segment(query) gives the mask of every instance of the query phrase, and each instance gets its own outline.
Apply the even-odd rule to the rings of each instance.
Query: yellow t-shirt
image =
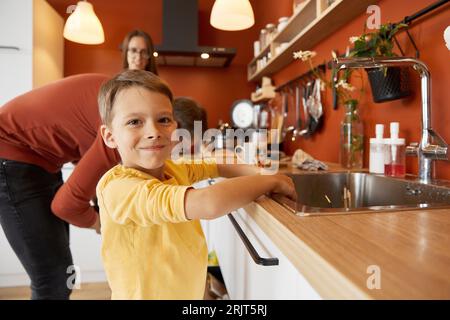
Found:
[[[205,240],[199,220],[186,220],[184,206],[185,191],[195,182],[218,176],[217,165],[213,163],[189,164],[176,164],[168,159],[165,164],[164,176],[168,179],[161,181],[146,173],[119,165],[111,169],[102,177],[97,186],[97,194],[100,211],[102,242],[102,258],[107,277],[112,293],[112,299],[202,299],[204,294],[208,254]]]

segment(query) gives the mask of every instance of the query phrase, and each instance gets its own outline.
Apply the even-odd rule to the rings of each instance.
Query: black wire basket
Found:
[[[372,92],[373,101],[376,103],[380,103],[404,98],[410,95],[408,69],[399,67],[391,67],[387,68],[376,68],[367,70],[369,80]]]

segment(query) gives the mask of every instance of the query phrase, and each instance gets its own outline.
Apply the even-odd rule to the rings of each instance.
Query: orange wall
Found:
[[[254,86],[246,81],[246,64],[251,60],[253,53],[252,44],[259,31],[256,26],[247,30],[235,32],[226,32],[215,29],[209,24],[209,17],[214,0],[199,0],[199,45],[233,47],[237,49],[237,53],[230,67],[224,68],[159,67],[158,71],[161,77],[169,83],[175,95],[184,95],[192,97],[201,103],[208,110],[208,125],[215,128],[219,120],[230,121],[230,108],[233,102],[237,99],[249,98]],[[121,70],[121,58],[119,46],[126,33],[135,28],[139,28],[149,33],[156,45],[162,43],[162,0],[130,0],[126,1],[96,0],[91,0],[95,11],[102,23],[106,40],[104,44],[91,46],[79,44],[65,40],[65,76],[82,73],[95,72],[113,75]],[[75,2],[71,0],[46,0],[67,20],[66,8]]]
[[[159,67],[160,74],[171,86],[176,95],[187,95],[196,99],[208,110],[208,119],[210,128],[216,126],[219,119],[229,121],[229,112],[232,102],[237,99],[248,98],[255,85],[246,81],[246,66],[253,56],[253,41],[257,39],[260,30],[266,23],[275,22],[282,16],[290,16],[292,12],[292,0],[251,0],[255,15],[255,25],[248,30],[236,32],[226,32],[215,29],[209,25],[209,16],[214,0],[199,0],[199,44],[236,47],[238,52],[230,68],[207,68]],[[65,41],[65,76],[85,72],[100,72],[112,75],[121,70],[121,59],[118,47],[125,34],[133,28],[140,28],[148,32],[158,45],[162,40],[162,0],[131,0],[127,1],[91,0],[105,30],[106,43],[96,46],[88,46]],[[447,124],[450,123],[450,90],[448,90],[450,81],[450,52],[446,49],[443,39],[443,32],[450,20],[450,10],[447,4],[444,10],[435,11],[431,16],[412,26],[411,32],[421,52],[421,59],[430,67],[433,83],[432,92],[433,117],[433,128],[450,143],[450,131]],[[409,141],[419,141],[421,112],[419,86],[418,78],[414,76],[412,80],[414,95],[409,98],[381,104],[374,104],[371,100],[370,88],[366,88],[367,95],[362,102],[361,114],[365,123],[366,150],[368,150],[368,137],[373,136],[375,123],[383,123],[387,126],[390,121],[400,121],[401,135]],[[290,154],[299,146],[319,159],[337,162],[339,151],[339,126],[343,113],[343,107],[333,110],[330,105],[331,96],[328,91],[324,97],[324,126],[314,137],[291,144],[287,143],[286,149]],[[330,59],[331,49],[343,52],[349,43],[347,38],[361,33],[367,15],[362,14],[313,48],[318,54],[314,61],[318,64]],[[381,0],[382,23],[389,22],[396,22],[430,4],[436,0]],[[274,84],[281,84],[306,71],[307,67],[298,60],[273,76]],[[70,0],[47,0],[66,19],[66,7],[74,3]],[[440,178],[450,179],[450,163],[437,162],[437,171]],[[407,47],[407,54],[412,56],[414,52],[404,34],[400,34],[399,39],[403,47]],[[417,168],[416,158],[407,158],[407,172],[415,172]],[[365,156],[365,166],[368,166],[368,151]],[[291,122],[294,114],[290,114]]]
[[[444,8],[430,14],[412,25],[410,31],[420,51],[420,59],[425,62],[431,71],[432,79],[432,120],[433,128],[450,144],[450,131],[449,127],[450,119],[450,52],[445,46],[443,38],[443,32],[450,22],[450,7],[447,3]],[[365,126],[365,167],[368,167],[368,150],[369,142],[368,138],[374,136],[374,127],[376,123],[385,123],[385,136],[390,121],[400,121],[400,135],[406,138],[407,143],[420,140],[421,130],[421,113],[420,84],[416,72],[410,72],[413,77],[411,85],[414,92],[413,96],[406,99],[378,104],[372,102],[370,87],[366,87],[366,94],[362,100],[360,109]],[[339,156],[339,125],[343,115],[343,106],[334,111],[331,106],[331,94],[329,89],[323,98],[325,115],[323,128],[310,139],[300,139],[293,143],[288,143],[286,149],[290,154],[297,148],[301,148],[322,160],[338,162]],[[341,53],[345,52],[349,37],[361,34],[367,15],[364,13],[321,42],[313,49],[318,53],[313,62],[318,64],[331,59],[331,50],[337,50]],[[436,0],[382,0],[377,3],[381,9],[381,23],[397,22],[430,4]],[[281,1],[259,0],[256,9],[256,14],[265,19],[264,23],[275,22],[281,15],[292,15],[292,9],[289,5],[280,7],[280,2],[292,3],[290,0]],[[307,71],[307,66],[299,61],[295,61],[273,76],[275,84],[281,84]],[[438,161],[436,169],[438,178],[450,179],[450,163]],[[402,47],[406,49],[406,55],[413,56],[414,51],[403,32],[398,37]],[[407,158],[407,172],[417,172],[417,158]],[[327,72],[327,78],[330,79],[330,72]],[[289,113],[292,122],[293,113]]]

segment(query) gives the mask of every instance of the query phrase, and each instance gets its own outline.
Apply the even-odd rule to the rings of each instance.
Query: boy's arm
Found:
[[[260,168],[257,167],[252,165],[240,164],[217,164],[218,172],[220,177],[231,178],[241,176],[245,176],[256,175],[260,174]]]
[[[242,207],[264,194],[271,192],[283,194],[293,199],[297,199],[294,185],[291,179],[284,175],[253,175],[234,178],[223,181],[206,188],[200,189],[190,189],[186,192],[185,199],[185,210],[186,218],[191,219],[211,219],[216,218]]]

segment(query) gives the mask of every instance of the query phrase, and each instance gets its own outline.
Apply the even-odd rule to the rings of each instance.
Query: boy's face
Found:
[[[103,125],[101,129],[102,136],[108,147],[117,148],[122,160],[123,166],[135,168],[153,174],[164,167],[164,161],[170,157],[173,144],[171,140],[171,134],[177,127],[176,122],[173,117],[173,112],[171,103],[168,97],[160,93],[150,91],[141,87],[132,87],[121,91],[117,96],[113,108],[111,125],[107,126]]]

